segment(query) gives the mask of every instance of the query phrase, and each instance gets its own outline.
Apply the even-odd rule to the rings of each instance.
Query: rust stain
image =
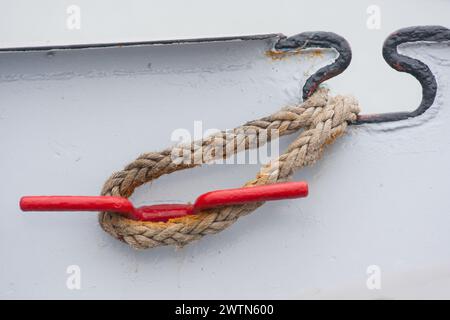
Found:
[[[306,51],[300,48],[298,49],[286,51],[280,50],[269,50],[265,52],[265,55],[273,60],[280,60],[287,57],[298,55],[304,55],[308,57],[315,58],[322,58],[323,56],[323,50],[319,49],[309,50]]]
[[[313,50],[311,54],[312,54],[313,57],[322,58],[323,56],[323,51],[319,49],[315,49],[317,50]]]
[[[274,60],[280,60],[288,56],[299,55],[302,53],[301,50],[297,49],[295,50],[284,51],[280,50],[269,50],[265,52],[265,55],[270,58]]]

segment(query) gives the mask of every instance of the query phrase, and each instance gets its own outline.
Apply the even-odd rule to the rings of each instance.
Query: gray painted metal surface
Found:
[[[1,297],[6,298],[28,297],[33,298],[255,298],[358,297],[389,298],[420,296],[448,297],[450,257],[448,253],[450,214],[449,186],[450,132],[450,95],[449,90],[450,44],[402,44],[400,52],[424,61],[435,74],[438,85],[438,96],[432,107],[421,117],[400,122],[356,126],[326,152],[323,161],[295,175],[295,179],[310,182],[310,196],[306,199],[269,203],[218,235],[210,236],[181,250],[162,248],[145,251],[134,251],[101,231],[94,214],[60,213],[22,214],[18,208],[18,198],[25,194],[97,194],[108,175],[145,151],[159,150],[173,143],[169,138],[175,129],[185,128],[193,133],[195,120],[203,120],[203,129],[226,129],[268,114],[301,98],[300,83],[304,83],[308,76],[335,59],[336,53],[329,49],[318,55],[312,51],[274,61],[264,53],[273,46],[273,40],[245,41],[43,52],[0,54],[0,141],[2,148],[0,163],[4,185],[0,198]],[[203,192],[213,189],[239,186],[257,172],[259,165],[215,165],[172,174],[139,189],[132,199],[137,204],[160,200],[188,201]],[[79,265],[82,276],[82,290],[69,290],[66,286],[68,265]],[[380,266],[382,273],[382,290],[368,290],[366,269],[372,265]],[[285,148],[293,136],[281,141],[280,148]]]

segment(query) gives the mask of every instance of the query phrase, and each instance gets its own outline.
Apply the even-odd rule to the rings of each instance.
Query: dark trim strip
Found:
[[[60,45],[28,47],[22,47],[0,48],[0,52],[13,52],[36,51],[66,50],[77,49],[103,48],[116,47],[140,46],[143,45],[165,45],[176,44],[193,43],[216,42],[228,41],[251,40],[262,40],[282,37],[283,35],[274,33],[276,34],[247,35],[243,36],[222,37],[212,38],[184,39],[174,40],[140,41],[142,42],[124,42],[108,43],[86,44]]]

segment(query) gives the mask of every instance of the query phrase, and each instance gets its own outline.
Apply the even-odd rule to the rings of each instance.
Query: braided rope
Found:
[[[348,122],[354,122],[360,109],[355,98],[342,96],[330,97],[327,89],[319,88],[316,93],[301,105],[284,108],[268,117],[249,122],[233,130],[220,132],[205,139],[167,149],[161,152],[152,152],[143,154],[121,171],[115,173],[105,182],[101,195],[129,197],[136,187],[158,178],[162,175],[193,167],[232,155],[240,151],[255,148],[261,146],[260,136],[265,135],[268,141],[273,138],[271,132],[276,131],[280,137],[302,129],[305,129],[280,157],[263,166],[254,180],[247,182],[244,187],[268,184],[285,181],[291,177],[295,170],[312,164],[319,159],[325,146],[331,143],[345,132]],[[228,227],[240,217],[253,211],[264,203],[250,203],[206,210],[197,214],[162,222],[135,221],[116,213],[102,211],[99,215],[99,222],[105,231],[135,248],[142,249],[165,245],[183,246],[208,234],[214,234]],[[189,161],[174,161],[174,156],[185,155],[188,150]]]

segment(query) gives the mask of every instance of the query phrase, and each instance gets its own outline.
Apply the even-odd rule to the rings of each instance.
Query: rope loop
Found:
[[[255,179],[247,182],[244,186],[248,187],[286,181],[290,179],[295,171],[305,166],[315,163],[320,157],[325,146],[333,143],[336,138],[344,134],[348,124],[356,121],[359,108],[357,101],[353,97],[341,96],[331,97],[327,89],[319,88],[311,97],[300,105],[286,107],[267,117],[249,122],[230,131],[223,131],[205,139],[167,149],[160,152],[151,152],[143,154],[120,171],[115,173],[105,182],[101,194],[128,198],[138,186],[156,179],[165,174],[194,167],[221,159],[241,151],[257,148],[262,145],[259,138],[264,134],[268,143],[274,137],[273,131],[280,137],[303,129],[299,136],[291,143],[286,151],[277,158],[262,166]],[[206,235],[219,232],[230,226],[240,217],[252,212],[264,203],[249,203],[206,210],[197,214],[162,222],[135,221],[118,214],[110,212],[100,212],[99,223],[106,232],[138,249],[152,248],[163,245],[183,246]],[[187,153],[189,158],[185,159]]]

